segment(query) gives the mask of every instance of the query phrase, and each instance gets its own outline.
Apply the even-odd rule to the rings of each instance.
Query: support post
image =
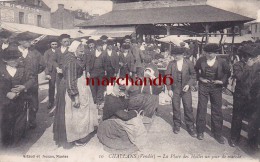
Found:
[[[234,26],[231,28],[232,32],[232,38],[231,51],[232,56],[234,57],[234,46],[235,32],[235,27]]]
[[[167,32],[167,36],[170,36],[170,31],[171,29],[170,24],[167,24],[166,28]],[[171,42],[169,45],[169,50],[170,52],[172,47],[171,46]]]
[[[206,44],[208,44],[209,34],[208,36],[209,32],[209,24],[206,24],[205,28],[206,40]]]

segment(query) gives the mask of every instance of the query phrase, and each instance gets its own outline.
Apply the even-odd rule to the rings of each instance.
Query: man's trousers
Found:
[[[196,123],[197,133],[204,133],[206,126],[206,121],[207,109],[208,99],[210,100],[211,106],[211,129],[212,133],[216,136],[221,136],[222,134],[223,121],[222,106],[222,86],[220,85],[207,84],[199,83],[198,96],[198,107],[197,112]]]

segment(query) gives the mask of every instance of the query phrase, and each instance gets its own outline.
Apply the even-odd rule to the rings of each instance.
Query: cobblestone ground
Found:
[[[226,142],[223,146],[214,140],[210,131],[210,110],[208,107],[207,125],[208,130],[205,134],[205,138],[202,142],[192,137],[187,133],[184,123],[180,133],[176,136],[172,131],[172,114],[171,105],[160,106],[158,110],[157,115],[151,127],[147,138],[149,142],[144,149],[138,152],[130,158],[126,158],[121,155],[110,154],[104,150],[96,135],[92,138],[86,146],[82,147],[76,147],[66,150],[62,148],[58,148],[54,143],[52,129],[53,118],[48,115],[48,110],[46,107],[48,102],[47,93],[47,88],[45,85],[40,87],[40,93],[39,98],[41,102],[37,118],[38,122],[38,127],[34,130],[29,130],[25,138],[21,142],[19,146],[11,151],[3,152],[1,154],[9,157],[7,158],[11,161],[10,156],[22,159],[20,160],[37,161],[73,161],[79,159],[75,161],[105,161],[109,160],[120,161],[138,161],[142,160],[149,161],[175,161],[177,160],[181,161],[185,160],[199,161],[203,160],[208,161],[213,159],[215,161],[220,160],[233,161],[246,160],[259,161],[260,153],[254,155],[250,155],[247,150],[246,139],[247,134],[246,129],[247,122],[245,120],[243,123],[242,139],[239,146],[234,148],[230,147],[227,142],[230,133],[232,106],[232,97],[224,95],[223,100],[224,126],[224,135],[226,138]],[[194,115],[196,115],[197,93],[193,93],[193,101]],[[6,158],[2,156],[0,162],[6,159]],[[39,160],[36,155],[41,155]],[[25,155],[29,155],[26,158]]]

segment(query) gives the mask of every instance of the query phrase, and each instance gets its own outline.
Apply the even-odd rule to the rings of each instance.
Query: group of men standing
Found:
[[[172,97],[173,117],[173,132],[176,134],[180,133],[181,121],[180,103],[182,99],[184,110],[184,118],[188,133],[193,137],[197,137],[200,141],[204,139],[204,133],[206,128],[207,106],[209,100],[211,104],[211,131],[214,137],[220,144],[224,144],[225,140],[222,134],[223,123],[222,104],[222,92],[224,87],[227,87],[229,79],[231,75],[231,68],[233,72],[232,78],[236,80],[235,92],[233,93],[234,103],[231,130],[231,136],[229,140],[229,145],[235,147],[239,142],[242,125],[242,121],[247,116],[249,120],[248,129],[248,139],[249,145],[252,150],[258,150],[258,136],[260,120],[259,109],[260,84],[259,80],[260,64],[260,45],[254,44],[246,45],[239,48],[239,53],[240,61],[234,64],[232,69],[227,61],[220,57],[217,56],[221,48],[216,44],[208,44],[203,48],[205,55],[198,59],[194,66],[192,62],[184,57],[185,53],[185,49],[181,47],[174,47],[171,52],[175,60],[170,62],[167,68],[166,74],[173,76],[175,81],[173,85],[167,86],[169,96]],[[193,114],[191,90],[197,83],[195,82],[198,81],[198,105],[197,109],[196,122]]]

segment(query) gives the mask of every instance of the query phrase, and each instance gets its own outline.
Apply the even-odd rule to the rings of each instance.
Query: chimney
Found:
[[[64,9],[64,4],[58,4],[58,9]]]

